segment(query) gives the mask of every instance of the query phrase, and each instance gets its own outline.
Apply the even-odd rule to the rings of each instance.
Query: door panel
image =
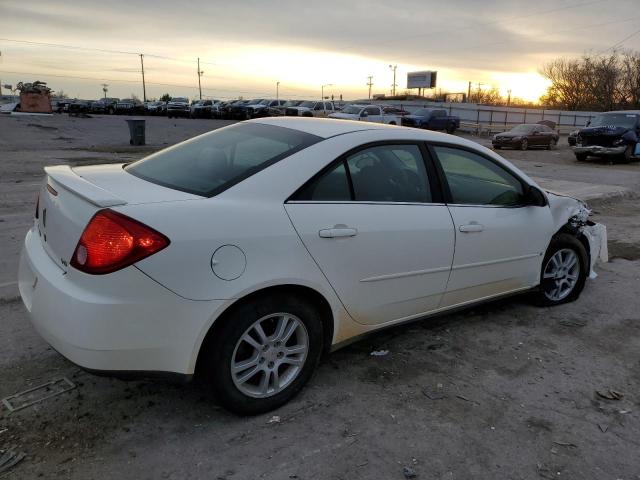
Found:
[[[449,206],[456,230],[456,247],[451,275],[446,293],[443,298],[442,306],[450,306],[535,285],[538,284],[541,264],[549,239],[553,232],[549,231],[551,223],[550,210],[545,207],[502,208],[498,207]]]
[[[421,204],[331,203],[289,203],[284,206],[295,228],[310,253],[335,290],[351,316],[358,322],[365,324],[378,324],[427,312],[438,308],[442,295],[445,290],[453,258],[454,238],[452,219],[446,206]]]

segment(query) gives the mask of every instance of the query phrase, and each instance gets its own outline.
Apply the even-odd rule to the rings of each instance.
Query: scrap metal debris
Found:
[[[0,475],[8,471],[20,462],[26,457],[26,453],[16,451],[15,448],[11,448],[3,453],[0,457]]]
[[[372,351],[370,354],[371,356],[375,356],[377,357],[381,356],[385,356],[389,354],[389,350],[380,350],[376,351]]]
[[[417,473],[412,468],[405,466],[403,469],[403,474],[406,479],[418,478],[417,477]]]
[[[66,377],[62,377],[9,396],[2,399],[2,402],[10,413],[26,408],[76,388],[76,385]]]
[[[602,391],[596,391],[596,394],[600,397],[604,399],[611,400],[620,400],[622,399],[624,395],[614,390],[608,389],[610,390]]]

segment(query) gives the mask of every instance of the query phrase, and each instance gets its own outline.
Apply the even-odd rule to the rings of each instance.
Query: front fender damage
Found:
[[[582,234],[589,243],[590,271],[589,278],[594,278],[598,275],[594,272],[594,267],[598,260],[604,263],[608,262],[607,230],[605,225],[592,222],[589,218],[591,211],[584,202],[574,198],[557,194],[552,192],[547,192],[550,208],[556,232],[562,230],[571,232],[577,235]]]

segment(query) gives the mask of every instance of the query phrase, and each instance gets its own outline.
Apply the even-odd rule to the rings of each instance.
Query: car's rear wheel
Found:
[[[524,140],[523,138],[520,144],[520,150],[524,151],[528,149],[528,140],[525,138]]]
[[[555,149],[557,145],[557,141],[553,138],[549,140],[548,149],[551,150]]]
[[[540,288],[537,294],[538,303],[548,306],[558,305],[576,300],[579,296],[584,287],[589,268],[588,255],[582,243],[573,235],[562,233],[555,236],[550,243],[543,261],[540,282]]]
[[[448,134],[452,134],[454,133],[456,129],[455,125],[451,124],[449,124],[446,129],[446,131]]]
[[[582,162],[587,160],[588,155],[585,153],[575,153],[576,160]]]
[[[306,302],[291,296],[278,294],[271,296],[258,298],[242,304],[231,312],[211,336],[201,363],[207,381],[211,386],[218,401],[228,410],[241,414],[259,414],[279,407],[294,397],[310,378],[320,358],[323,345],[323,332],[322,321],[316,308]]]

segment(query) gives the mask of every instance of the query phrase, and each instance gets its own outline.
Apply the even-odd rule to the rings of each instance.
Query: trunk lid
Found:
[[[119,164],[72,168],[68,166],[45,167],[46,176],[40,190],[38,218],[36,224],[45,251],[60,268],[66,271],[79,239],[86,226],[95,213],[101,209],[129,204],[152,203],[172,201],[202,199],[202,197],[174,190],[151,183],[127,173]]]

